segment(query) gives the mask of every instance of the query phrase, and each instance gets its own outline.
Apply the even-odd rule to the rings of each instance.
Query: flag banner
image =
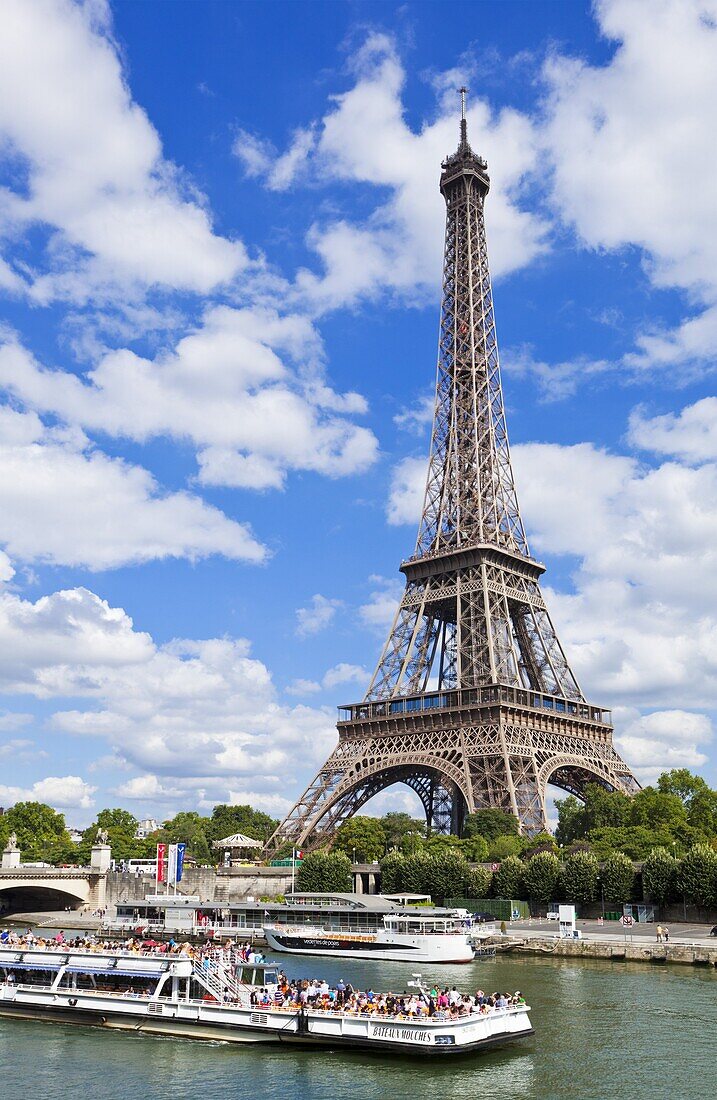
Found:
[[[176,884],[177,864],[177,844],[170,844],[168,848],[167,877],[167,884]]]
[[[165,882],[165,862],[167,845],[164,843],[158,843],[157,846],[156,869],[156,879],[157,883]]]
[[[180,882],[183,876],[183,871],[186,847],[186,843],[182,842],[177,844],[176,871],[176,877],[175,882]]]

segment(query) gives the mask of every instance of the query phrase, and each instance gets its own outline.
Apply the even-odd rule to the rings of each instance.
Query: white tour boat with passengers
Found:
[[[381,914],[379,926],[371,930],[338,929],[327,923],[311,925],[291,925],[283,923],[264,923],[264,934],[268,944],[275,951],[296,954],[305,954],[418,963],[467,963],[473,961],[475,953],[470,934],[471,924],[469,915],[460,911],[414,909],[414,911]]]
[[[480,1008],[466,995],[462,1007],[428,1013],[428,994],[418,982],[419,994],[382,997],[379,1008],[364,995],[353,994],[351,1001],[333,1004],[327,999],[308,1003],[292,1003],[279,983],[280,974],[275,964],[230,963],[227,959],[147,952],[94,950],[69,945],[35,946],[19,944],[0,947],[0,1016],[78,1024],[189,1039],[340,1049],[367,1049],[381,1053],[444,1055],[476,1052],[534,1034],[525,1002]]]

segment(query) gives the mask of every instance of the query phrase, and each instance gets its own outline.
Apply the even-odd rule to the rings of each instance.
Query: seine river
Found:
[[[664,1100],[677,1096],[704,1097],[717,1095],[717,975],[701,969],[587,961],[577,965],[569,961],[504,958],[466,966],[434,968],[443,983],[466,989],[521,989],[530,1001],[536,1035],[519,1045],[486,1055],[438,1062],[322,1052],[304,1053],[153,1038],[33,1022],[0,1020],[0,1096],[5,1100],[56,1100],[79,1097],[89,1100],[191,1100],[204,1096],[214,1100],[340,1100],[344,1099],[478,1100],[557,1100],[564,1097],[597,1100],[621,1096],[634,1100]],[[411,968],[398,964],[282,957],[289,975],[341,977],[363,987],[403,989]]]

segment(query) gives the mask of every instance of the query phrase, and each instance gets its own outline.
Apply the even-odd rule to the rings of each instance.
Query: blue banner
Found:
[[[176,867],[176,877],[175,882],[179,882],[182,878],[183,874],[183,869],[186,847],[186,843],[182,842],[177,844]]]

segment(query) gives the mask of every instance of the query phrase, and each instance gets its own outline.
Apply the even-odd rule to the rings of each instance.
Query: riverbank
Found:
[[[613,939],[562,939],[555,936],[532,936],[521,939],[514,937],[497,941],[496,946],[503,952],[517,955],[572,958],[579,958],[637,962],[659,965],[671,964],[696,966],[717,969],[717,946],[671,942],[667,944],[646,942],[642,939],[621,941]]]
[[[14,913],[0,919],[0,923],[15,928],[24,928],[31,927],[39,929],[58,930],[71,929],[81,931],[98,931],[102,922],[98,916],[74,911],[57,911],[51,912],[45,911]]]

